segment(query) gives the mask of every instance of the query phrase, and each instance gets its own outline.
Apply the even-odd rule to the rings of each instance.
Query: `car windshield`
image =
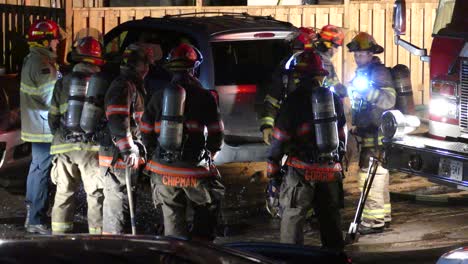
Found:
[[[258,84],[270,78],[274,69],[289,52],[287,43],[281,39],[273,40],[236,41],[222,42],[213,42],[212,47],[214,60],[215,78],[215,85],[250,84]]]
[[[433,34],[440,35],[455,36],[453,37],[468,36],[468,29],[466,26],[468,23],[468,16],[464,12],[468,7],[468,1],[464,0],[441,0],[438,7],[437,11],[437,15],[434,23]]]

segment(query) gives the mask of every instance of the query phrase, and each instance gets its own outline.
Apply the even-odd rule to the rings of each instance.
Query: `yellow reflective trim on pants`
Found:
[[[270,117],[264,117],[260,119],[260,124],[263,125],[267,125],[273,127],[274,125],[274,118]]]
[[[267,95],[264,100],[264,102],[268,102],[276,108],[280,108],[280,105],[278,103],[278,99],[275,98],[269,95]]]
[[[367,138],[362,138],[362,143],[361,141],[362,147],[374,147],[375,145],[375,138],[373,137],[365,137]],[[383,137],[384,136],[380,136],[377,138],[378,146],[383,145],[382,141]]]
[[[102,227],[89,227],[89,234],[99,235],[102,234]]]
[[[384,204],[384,210],[386,214],[389,214],[391,211],[391,204]]]
[[[362,215],[364,218],[371,219],[382,219],[386,216],[385,215],[384,209],[375,209],[371,210],[367,209],[364,209]]]
[[[73,222],[52,222],[52,232],[60,232],[60,233],[72,231],[73,229]]]
[[[95,152],[99,151],[99,146],[94,145],[92,146],[81,145],[78,143],[67,143],[65,144],[53,145],[52,144],[50,153],[53,154],[59,154],[68,152],[73,151],[95,151]]]
[[[52,134],[34,134],[21,131],[21,138],[23,141],[30,142],[52,142],[53,136]]]

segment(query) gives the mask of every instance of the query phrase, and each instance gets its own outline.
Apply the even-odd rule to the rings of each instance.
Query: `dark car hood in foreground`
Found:
[[[242,263],[276,263],[270,260],[251,254],[210,244],[192,242],[179,239],[144,236],[101,236],[77,235],[75,236],[45,236],[17,239],[10,239],[0,240],[0,263],[45,263],[49,264],[62,263],[97,263],[101,264],[138,263]]]

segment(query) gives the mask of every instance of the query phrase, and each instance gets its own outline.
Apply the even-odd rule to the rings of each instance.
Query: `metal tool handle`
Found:
[[[132,231],[132,235],[136,235],[136,226],[134,208],[134,204],[132,192],[131,173],[132,168],[127,166],[125,170],[126,185],[128,200],[129,205],[130,217]]]
[[[354,243],[357,239],[357,235],[359,227],[361,220],[362,213],[374,179],[378,168],[379,163],[378,159],[374,157],[370,157],[369,164],[370,162],[367,174],[360,197],[357,209],[355,214],[354,221],[350,224],[348,232],[346,236],[347,243]]]

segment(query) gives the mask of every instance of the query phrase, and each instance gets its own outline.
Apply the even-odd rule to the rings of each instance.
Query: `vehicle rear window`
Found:
[[[289,47],[284,40],[255,40],[251,41],[211,42],[214,60],[215,80],[215,85],[250,84],[258,84],[270,78],[273,71],[284,57],[288,55],[289,51]]]

